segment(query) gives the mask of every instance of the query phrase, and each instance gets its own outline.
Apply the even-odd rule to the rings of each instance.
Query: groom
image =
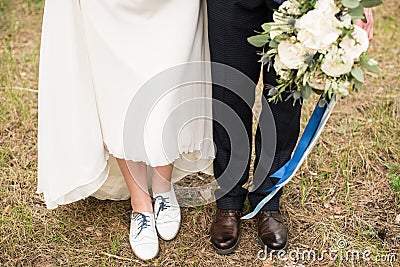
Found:
[[[256,148],[256,155],[255,164],[256,168],[262,168],[266,171],[259,177],[258,188],[250,193],[242,187],[249,178],[250,155],[246,153],[231,155],[231,148],[240,147],[243,143],[232,143],[234,132],[227,133],[223,126],[224,122],[229,123],[230,118],[214,108],[213,112],[214,120],[214,140],[217,150],[216,157],[214,161],[214,173],[217,180],[222,177],[230,160],[232,165],[238,164],[242,161],[247,161],[247,168],[232,175],[232,181],[239,181],[228,189],[226,183],[219,183],[220,189],[216,191],[217,205],[218,209],[210,231],[212,244],[218,254],[227,254],[233,252],[239,244],[240,234],[240,216],[247,196],[253,209],[266,195],[263,191],[271,187],[277,181],[268,177],[286,163],[290,158],[299,134],[301,106],[299,104],[293,105],[293,101],[285,101],[270,105],[276,128],[276,138],[275,155],[271,155],[270,166],[262,166],[266,162],[259,162],[260,153],[267,148],[262,143],[260,131],[257,131],[255,144]],[[273,10],[279,7],[278,0],[208,0],[209,35],[211,60],[234,68],[245,74],[256,84],[259,78],[260,70],[260,57],[257,53],[260,49],[249,44],[246,39],[255,34],[262,24],[272,20]],[[274,250],[284,249],[287,245],[288,235],[279,210],[279,200],[283,192],[279,191],[262,209],[257,215],[258,233],[259,241],[268,248]],[[236,94],[228,89],[217,85],[213,85],[213,100],[222,102],[234,110],[240,118],[246,129],[248,139],[251,148],[252,134],[252,111],[248,103],[254,103],[255,94],[255,87],[247,88],[241,88]],[[276,85],[276,75],[272,70],[264,72],[264,84]],[[229,73],[222,73],[227,83],[236,79]],[[267,120],[266,116],[262,113],[260,120]],[[213,68],[213,79],[218,75]],[[269,91],[264,91],[266,98]],[[269,124],[274,123],[270,119]],[[246,151],[252,151],[249,147]]]
[[[217,150],[216,157],[214,161],[214,173],[221,188],[215,192],[217,200],[217,212],[211,227],[211,242],[217,253],[222,254],[228,254],[234,252],[240,241],[240,216],[247,196],[252,209],[267,195],[264,191],[276,183],[276,179],[269,177],[289,160],[298,138],[300,125],[301,106],[290,100],[269,105],[273,119],[264,112],[268,107],[264,108],[260,120],[272,127],[275,123],[276,146],[274,155],[269,155],[269,159],[259,161],[260,155],[266,155],[271,154],[271,147],[266,144],[272,140],[261,140],[261,135],[258,129],[255,141],[256,152],[255,167],[260,170],[254,180],[257,189],[249,193],[243,186],[249,178],[250,148],[243,149],[244,153],[240,152],[246,140],[237,142],[238,138],[234,136],[237,132],[227,132],[224,126],[232,122],[232,117],[220,111],[217,105],[213,105],[214,127],[214,140]],[[247,42],[247,38],[255,34],[255,30],[261,30],[260,25],[272,20],[273,10],[278,8],[284,0],[207,0],[211,61],[230,66],[247,75],[254,83],[258,82],[260,71],[260,57],[257,53],[260,49],[254,47]],[[279,200],[283,192],[279,191],[261,210],[257,215],[258,239],[263,246],[270,250],[278,250],[285,249],[288,243],[288,233],[279,210]],[[234,93],[227,88],[217,85],[213,85],[213,99],[230,107],[239,117],[246,130],[248,140],[251,148],[252,122],[252,111],[248,103],[254,103],[254,87],[245,86]],[[217,78],[225,84],[233,84],[240,79],[229,71],[225,72],[217,71],[213,66],[212,73],[213,79]],[[264,84],[276,85],[276,74],[272,68],[264,71]],[[360,20],[357,24],[367,30],[370,38],[372,37],[372,14],[369,9],[366,13],[368,22],[364,25]],[[225,172],[228,165],[233,166],[241,165],[245,161],[246,168],[236,172]],[[221,178],[233,181],[233,185],[225,182],[220,182]],[[264,90],[264,95],[267,99],[268,90]],[[231,153],[233,148],[237,148],[236,153]]]

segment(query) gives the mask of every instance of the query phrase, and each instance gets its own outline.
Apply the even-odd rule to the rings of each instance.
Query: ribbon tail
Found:
[[[322,131],[328,120],[331,114],[336,103],[335,99],[332,99],[324,113],[318,126],[316,131],[307,148],[297,164],[294,170],[291,174],[288,179],[283,181],[279,181],[276,185],[277,187],[281,187],[287,184],[296,173],[301,166],[309,155],[316,144],[319,138],[322,133]]]
[[[243,219],[250,219],[254,217],[261,209],[264,205],[272,199],[280,189],[281,188],[278,188],[268,194],[256,207],[252,212],[240,218]]]
[[[286,172],[290,162],[287,162],[285,165],[280,168],[280,169],[270,176],[272,178],[278,178],[279,180],[275,185],[268,189],[263,192],[271,192],[277,188],[277,184],[278,185],[283,182],[285,175]],[[255,189],[250,192],[257,190]]]
[[[336,98],[334,95],[330,100],[327,106],[319,120],[317,127],[310,127],[311,131],[315,130],[311,139],[309,140],[307,145],[303,149],[305,150],[301,151],[295,151],[296,157],[295,156],[280,169],[272,175],[270,177],[280,178],[276,185],[265,191],[270,193],[255,207],[254,211],[242,217],[241,219],[248,219],[252,218],[260,211],[263,206],[271,200],[282,187],[288,183],[294,176],[312,150],[321,134],[323,129],[327,122],[331,114],[336,103]],[[292,162],[294,158],[296,158],[296,162]],[[302,154],[299,158],[299,152]]]

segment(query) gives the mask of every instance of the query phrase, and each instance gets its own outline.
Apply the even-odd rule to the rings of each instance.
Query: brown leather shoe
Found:
[[[288,244],[288,234],[287,229],[282,219],[281,213],[278,211],[260,211],[257,215],[258,233],[258,237],[260,242],[262,246],[267,247],[268,251],[275,250],[283,250],[287,248]]]
[[[218,254],[228,254],[234,252],[238,246],[240,241],[240,222],[241,212],[238,210],[224,210],[218,209],[214,220],[211,226],[210,234],[211,238],[211,242],[214,248]]]

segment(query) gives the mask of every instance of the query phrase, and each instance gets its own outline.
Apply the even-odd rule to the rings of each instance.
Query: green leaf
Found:
[[[381,5],[382,4],[382,0],[361,0],[361,5],[366,8],[369,8]]]
[[[270,23],[265,23],[261,26],[262,28],[265,32],[269,32],[271,28],[271,27]]]
[[[344,0],[343,2],[343,6],[347,7],[348,8],[353,9],[359,6],[360,4],[359,0]]]
[[[365,18],[364,14],[364,10],[362,6],[358,6],[358,7],[350,9],[349,7],[348,13],[352,18],[353,20],[358,19],[363,19]]]
[[[373,64],[369,63],[371,62],[369,58],[368,57],[364,55],[365,56],[361,56],[360,61],[361,66],[367,70],[375,73],[379,71],[378,65],[377,64]]]
[[[268,35],[262,34],[264,35],[260,35],[252,36],[248,38],[248,42],[254,46],[259,47],[263,47],[267,42],[268,44],[269,39]]]
[[[272,39],[269,43],[269,48],[277,48],[279,44],[279,43],[273,40]]]
[[[361,62],[361,66],[365,68],[367,70],[371,72],[377,73],[378,71],[379,73],[379,68],[375,65],[373,65],[365,64]]]
[[[351,71],[351,75],[358,81],[362,83],[364,82],[364,72],[360,67],[354,66]]]
[[[363,83],[356,80],[352,81],[354,82],[354,90],[358,91],[362,87]]]
[[[310,7],[306,5],[304,5],[304,6],[300,8],[300,13],[303,14],[307,13],[310,9]]]
[[[308,82],[306,85],[301,87],[301,92],[304,99],[308,99],[311,95],[312,91],[312,89],[308,84]]]

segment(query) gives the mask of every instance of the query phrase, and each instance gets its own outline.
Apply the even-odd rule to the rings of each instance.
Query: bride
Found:
[[[211,120],[198,119],[188,123],[182,119],[189,114],[197,118],[211,117],[211,105],[204,100],[190,105],[180,104],[195,99],[205,99],[212,96],[208,86],[200,85],[183,86],[172,92],[167,88],[148,86],[149,82],[164,71],[189,62],[205,61],[207,53],[203,22],[203,14],[200,0],[64,0],[60,1],[46,1],[43,23],[39,83],[39,121],[38,146],[39,154],[38,193],[43,193],[46,205],[50,209],[91,196],[116,200],[131,198],[132,207],[130,233],[130,243],[135,255],[141,259],[148,260],[157,256],[159,248],[157,233],[163,240],[171,240],[178,234],[181,217],[180,210],[170,179],[179,179],[189,173],[204,170],[199,162],[210,162],[214,155],[213,146],[204,146],[204,140],[212,140]],[[153,90],[161,92],[157,101],[147,103]],[[152,108],[150,113],[144,111],[149,104]]]

